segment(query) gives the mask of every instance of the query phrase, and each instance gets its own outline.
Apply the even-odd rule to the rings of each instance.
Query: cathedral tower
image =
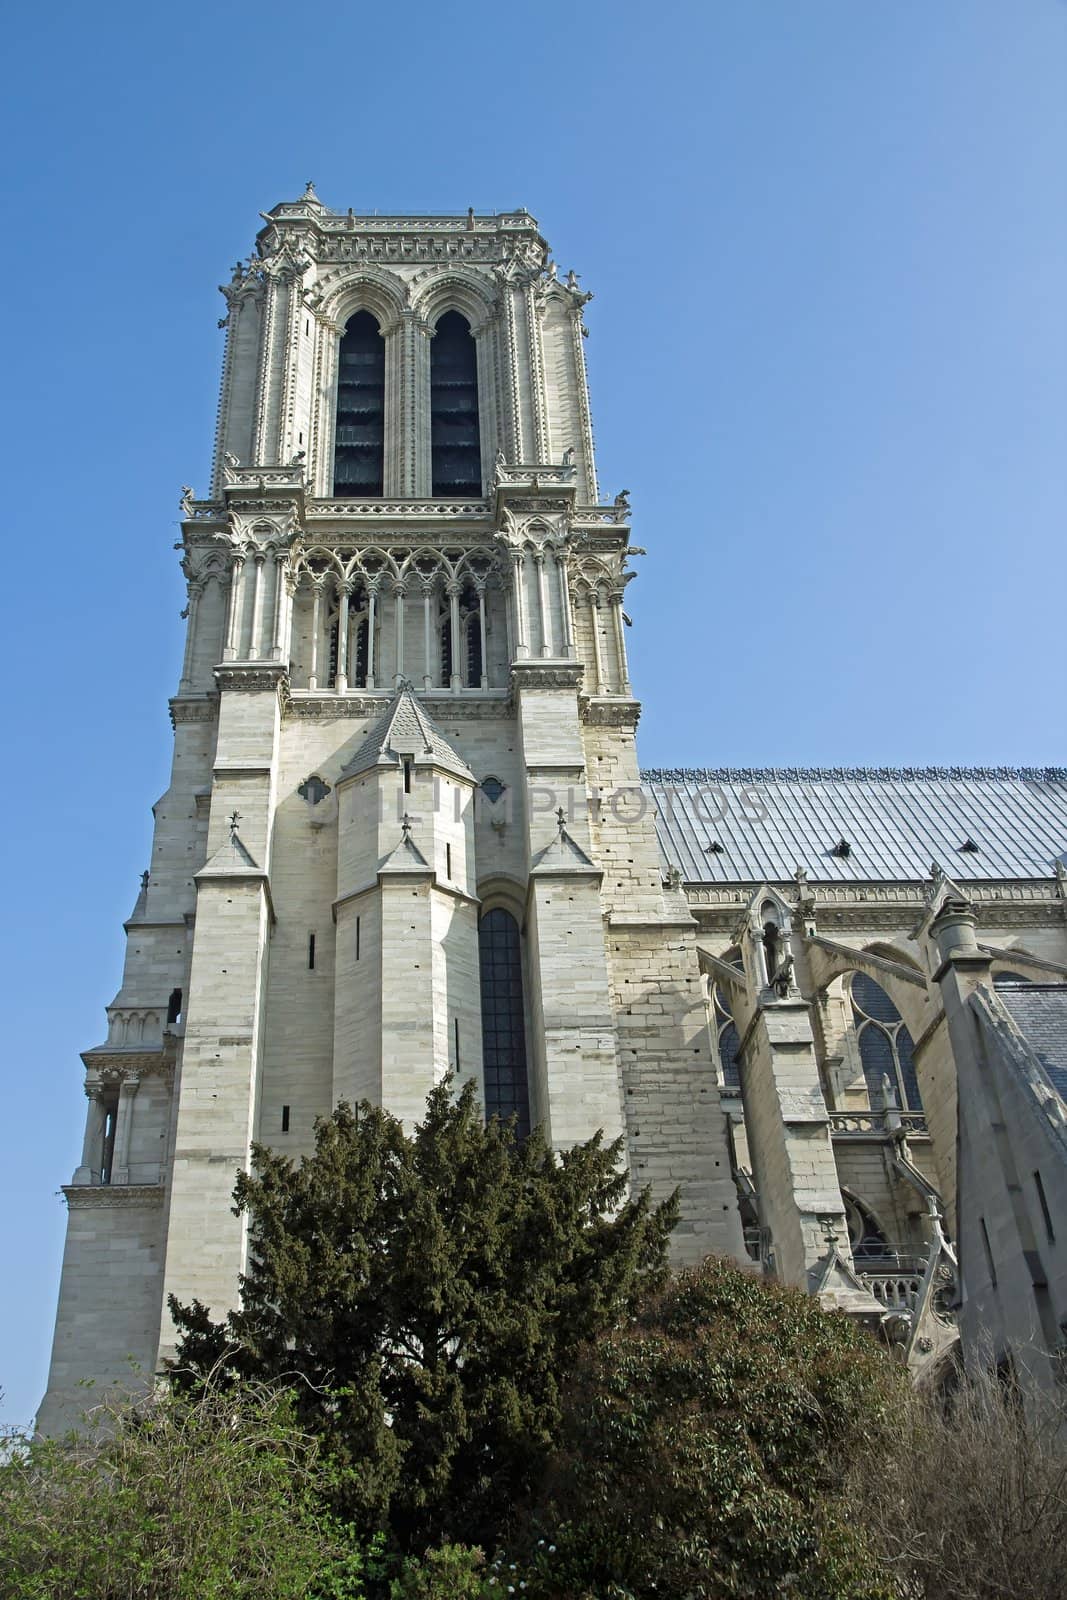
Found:
[[[152,861],[129,921],[126,966],[103,1043],[85,1052],[87,1113],[83,1158],[66,1190],[70,1216],[50,1385],[40,1424],[51,1431],[80,1410],[79,1380],[128,1381],[130,1357],[149,1373],[170,1346],[166,1296],[206,1301],[216,1316],[233,1306],[245,1250],[243,1223],[230,1210],[234,1179],[256,1139],[297,1157],[312,1149],[314,1121],[342,1098],[378,1101],[413,1123],[432,1084],[449,1071],[475,1080],[487,1111],[542,1125],[559,1149],[598,1131],[625,1138],[633,1180],[663,1195],[683,1185],[678,1259],[744,1249],[693,919],[679,885],[663,873],[653,814],[640,784],[623,615],[631,529],[625,494],[605,504],[598,490],[583,352],[585,294],[573,272],[561,278],[530,214],[374,217],[328,211],[310,186],[299,202],[277,205],[227,286],[226,346],[211,493],[181,501],[188,624],[180,684],[171,705],[175,751],[170,786],[156,806]]]

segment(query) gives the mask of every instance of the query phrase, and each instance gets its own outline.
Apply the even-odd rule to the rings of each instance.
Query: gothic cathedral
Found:
[[[102,1043],[85,1052],[86,1129],[81,1161],[66,1191],[69,1222],[50,1383],[39,1425],[54,1432],[81,1410],[80,1379],[127,1382],[130,1358],[150,1374],[172,1347],[166,1297],[205,1301],[216,1315],[233,1305],[246,1244],[230,1195],[255,1140],[298,1157],[311,1150],[315,1119],[341,1100],[381,1102],[411,1125],[443,1074],[474,1080],[487,1112],[542,1126],[560,1149],[595,1133],[624,1138],[633,1183],[682,1194],[675,1258],[734,1255],[887,1329],[912,1367],[939,1360],[958,1337],[959,1092],[963,1074],[948,978],[979,988],[1025,1044],[1026,1025],[1004,1008],[1067,980],[1067,783],[1063,771],[639,771],[623,605],[633,557],[628,496],[599,491],[583,356],[585,294],[574,273],[560,275],[531,214],[367,217],[327,210],[311,187],[267,214],[253,255],[226,284],[226,346],[211,493],[181,500],[188,619],[169,788],[156,805],[153,853],[128,923],[125,971]]]

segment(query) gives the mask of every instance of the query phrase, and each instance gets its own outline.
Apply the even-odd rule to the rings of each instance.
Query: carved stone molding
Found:
[[[512,662],[510,671],[512,692],[518,689],[555,689],[575,691],[580,687],[584,674],[584,666],[579,662],[560,662],[552,664],[528,661]]]
[[[62,1188],[69,1209],[100,1209],[120,1207],[143,1208],[162,1208],[165,1188],[160,1184],[135,1184],[67,1185]]]
[[[282,664],[263,661],[242,663],[228,663],[214,668],[214,674],[219,690],[231,692],[263,692],[277,689],[287,677],[286,669]]]
[[[587,725],[612,727],[634,731],[641,715],[641,702],[631,698],[582,697],[579,704],[582,721]]]
[[[190,697],[173,697],[169,702],[169,709],[172,726],[176,727],[178,723],[213,722],[218,718],[218,695]]]
[[[337,695],[330,693],[312,695],[305,691],[288,695],[283,708],[286,717],[340,720],[381,715],[390,702],[393,690],[371,694]],[[461,691],[448,698],[418,698],[435,722],[443,719],[464,721],[506,718],[514,713],[510,695],[502,692],[496,699],[482,699],[474,692],[468,694]]]

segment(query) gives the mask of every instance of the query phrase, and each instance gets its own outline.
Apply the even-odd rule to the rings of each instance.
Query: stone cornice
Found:
[[[286,669],[281,663],[262,661],[222,663],[214,668],[214,675],[220,692],[263,692],[276,691],[286,678]]]
[[[81,1053],[81,1058],[87,1070],[105,1079],[127,1076],[168,1076],[173,1072],[174,1062],[168,1058],[164,1044],[148,1049],[133,1047],[111,1046],[104,1044]]]
[[[69,1209],[95,1209],[121,1207],[159,1208],[163,1205],[164,1189],[162,1183],[150,1185],[136,1184],[68,1185],[62,1188]]]
[[[283,711],[284,716],[341,719],[381,715],[394,696],[395,690],[390,687],[385,689],[341,695],[328,691],[289,691],[286,696]],[[508,717],[514,710],[508,690],[473,691],[441,692],[440,698],[418,690],[418,698],[435,721],[444,718],[454,718],[462,721]]]
[[[214,722],[218,715],[218,694],[211,695],[191,697],[177,696],[170,699],[169,708],[172,726],[176,727],[178,723],[203,722]]]
[[[632,729],[636,728],[641,712],[640,702],[635,699],[618,697],[582,697],[579,704],[581,718],[585,725]]]
[[[510,671],[512,692],[527,689],[557,689],[575,692],[580,686],[584,673],[584,666],[579,662],[568,662],[544,663],[533,661],[517,661],[512,663]]]

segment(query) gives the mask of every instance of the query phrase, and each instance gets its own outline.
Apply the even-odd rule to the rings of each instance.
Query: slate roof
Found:
[[[997,995],[1006,1007],[1029,1044],[1038,1056],[1058,1093],[1067,1101],[1067,985],[1017,984],[997,986]]]
[[[655,807],[661,849],[667,865],[676,865],[689,884],[789,882],[799,865],[813,882],[925,881],[935,861],[956,883],[994,879],[1049,879],[1055,875],[1055,860],[1067,858],[1067,768],[801,769],[708,769],[653,769],[642,774],[645,789]],[[843,841],[849,851],[834,853]],[[961,849],[969,841],[978,849]]]
[[[465,777],[472,777],[466,762],[437,729],[407,684],[402,684],[385,711],[340,774],[341,780],[380,764],[393,765],[404,755],[428,758],[443,769]]]

